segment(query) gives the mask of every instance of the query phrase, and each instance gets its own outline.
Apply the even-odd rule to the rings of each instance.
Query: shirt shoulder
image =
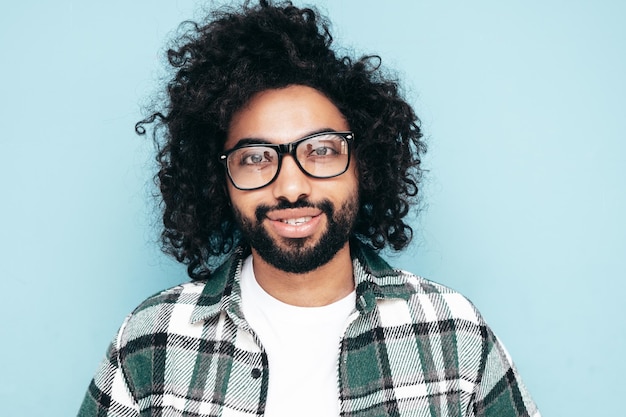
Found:
[[[476,307],[469,299],[459,292],[447,286],[427,279],[409,272],[402,270],[398,272],[406,279],[407,284],[413,288],[414,292],[409,299],[409,304],[413,307],[419,307],[423,312],[427,321],[458,320],[467,321],[480,326],[485,325],[485,321]]]
[[[362,245],[355,248],[355,260],[353,264],[357,294],[357,308],[362,312],[372,312],[376,305],[381,313],[391,312],[391,316],[401,315],[405,323],[420,323],[445,322],[449,320],[460,320],[465,323],[470,323],[475,326],[485,326],[484,321],[472,302],[460,293],[444,285],[429,280],[405,270],[392,267],[374,251]],[[404,313],[400,314],[403,309]]]
[[[140,340],[145,337],[157,334],[165,334],[187,332],[192,324],[191,317],[205,287],[204,281],[186,283],[161,291],[147,298],[134,309],[127,317],[119,333],[118,346],[123,346],[134,340]]]

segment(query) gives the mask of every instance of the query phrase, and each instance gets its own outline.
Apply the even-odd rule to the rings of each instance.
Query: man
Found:
[[[375,58],[351,59],[334,55],[326,24],[312,10],[261,2],[259,6],[215,12],[208,24],[192,26],[169,52],[169,61],[176,70],[167,88],[169,99],[163,108],[137,125],[138,132],[145,132],[144,125],[156,122],[155,138],[159,146],[159,181],[164,203],[164,248],[187,266],[192,281],[146,299],[124,322],[88,391],[79,416],[534,416],[539,414],[504,349],[469,301],[450,289],[389,266],[375,253],[388,245],[397,250],[404,248],[411,239],[411,229],[403,220],[418,193],[421,154],[425,151],[416,115],[399,94],[396,83],[384,77]]]

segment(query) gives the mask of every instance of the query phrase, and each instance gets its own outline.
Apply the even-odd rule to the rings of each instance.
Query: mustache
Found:
[[[259,205],[255,210],[255,217],[258,223],[261,223],[266,217],[268,212],[276,210],[281,210],[299,208],[314,208],[318,209],[327,215],[331,219],[333,218],[334,208],[333,204],[329,200],[325,199],[317,203],[314,203],[307,199],[302,199],[292,203],[283,199],[277,204],[273,206],[265,205]]]

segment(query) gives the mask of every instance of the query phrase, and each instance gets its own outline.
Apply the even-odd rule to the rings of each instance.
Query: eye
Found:
[[[311,154],[315,155],[316,156],[328,156],[332,155],[337,154],[336,150],[333,149],[327,146],[318,146],[320,147],[313,148],[311,152]]]
[[[336,156],[342,154],[342,140],[331,137],[321,137],[304,144],[305,154],[307,158],[331,158]]]
[[[241,165],[259,165],[263,164],[272,163],[275,159],[273,155],[269,150],[265,149],[247,148],[241,152],[239,159]]]

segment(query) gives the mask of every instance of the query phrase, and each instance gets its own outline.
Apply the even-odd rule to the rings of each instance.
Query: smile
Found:
[[[284,223],[291,225],[298,225],[303,224],[311,220],[313,218],[310,216],[305,216],[307,217],[303,217],[288,219],[284,219],[280,221]]]

